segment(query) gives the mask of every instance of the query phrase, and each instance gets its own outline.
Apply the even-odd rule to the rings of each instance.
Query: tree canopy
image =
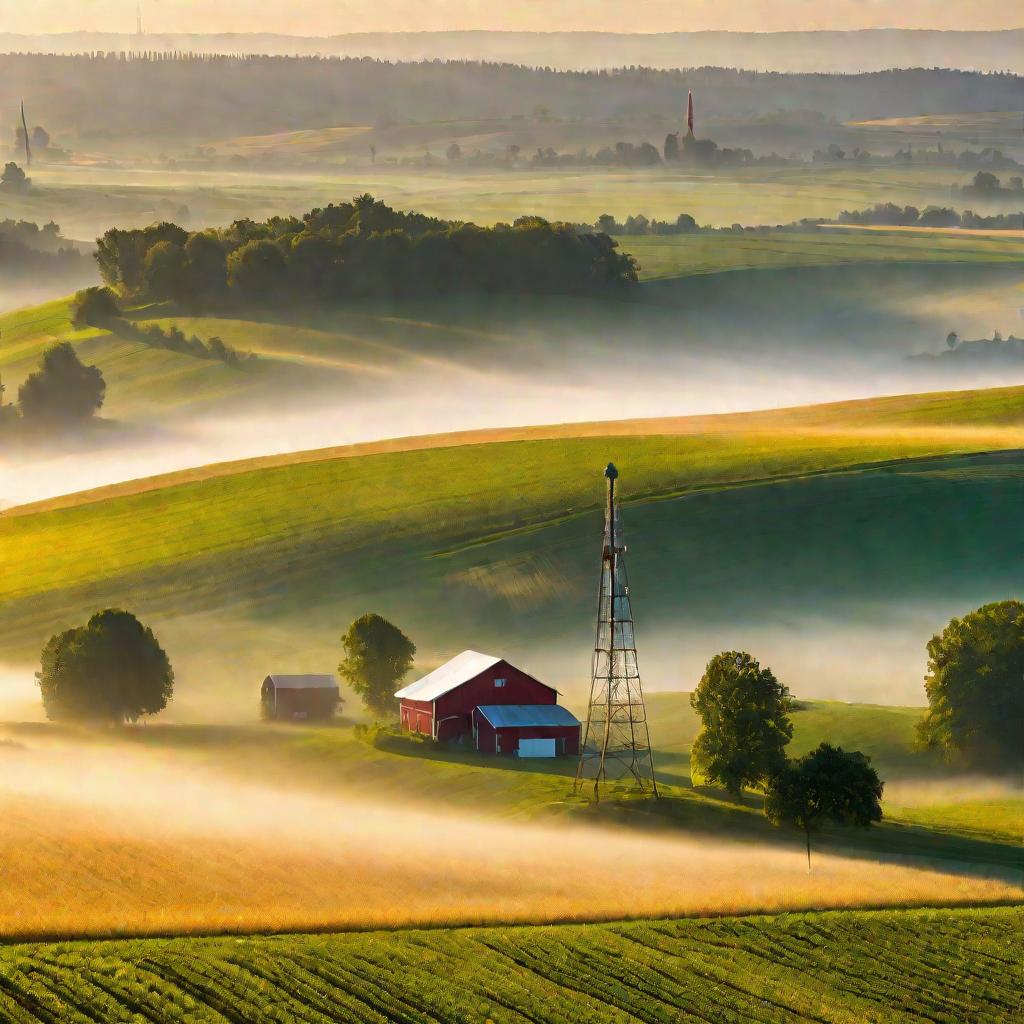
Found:
[[[882,819],[881,800],[883,784],[870,764],[870,758],[858,751],[849,752],[822,742],[817,748],[798,760],[789,763],[770,780],[765,799],[765,814],[773,824],[797,827],[806,834],[808,863],[810,869],[810,834],[825,822],[865,827]]]
[[[923,744],[961,755],[980,765],[997,768],[1024,763],[1024,604],[1016,599],[987,604],[961,618],[953,618],[943,632],[933,637],[927,646],[929,660],[925,686],[929,707],[918,729]]]
[[[71,343],[61,342],[45,350],[38,370],[29,375],[19,388],[18,394],[21,411],[25,421],[45,425],[68,425],[88,419],[103,405],[106,385],[99,367],[82,364]]]
[[[417,647],[400,629],[376,613],[366,613],[352,622],[341,640],[345,656],[338,668],[339,674],[349,682],[355,692],[361,696],[368,710],[377,715],[388,716],[394,712],[394,693],[398,683],[410,670]]]
[[[300,217],[272,217],[263,222],[239,219],[227,228],[191,233],[167,222],[140,229],[110,229],[97,242],[96,257],[104,282],[128,296],[158,301],[171,300],[190,310],[239,302],[275,306],[311,301],[336,302],[352,298],[500,292],[591,293],[627,288],[637,281],[636,265],[609,236],[531,216],[488,228],[397,211],[366,194],[345,203],[315,209]]]
[[[52,636],[43,649],[41,656],[41,668],[37,676],[46,715],[50,720],[74,720],[118,724],[164,710],[173,693],[174,675],[168,658],[152,631],[126,610],[106,609],[93,615],[84,626],[75,627]]]
[[[72,303],[72,322],[75,327],[82,328],[89,326],[103,326],[121,316],[121,309],[116,295],[110,288],[99,286],[91,286],[77,292]]]
[[[734,797],[740,797],[745,786],[760,786],[783,769],[786,763],[785,748],[793,732],[789,715],[792,705],[788,689],[777,680],[769,668],[763,668],[749,653],[729,651],[717,655],[711,659],[697,688],[691,696],[691,704],[701,718],[702,728],[693,745],[691,756],[695,766],[705,778],[723,785]]]
[[[31,180],[26,175],[25,171],[14,161],[6,163],[0,175],[0,188],[10,191],[17,192],[27,191],[31,184]]]

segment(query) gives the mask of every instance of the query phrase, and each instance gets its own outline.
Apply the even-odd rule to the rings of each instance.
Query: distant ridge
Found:
[[[470,31],[344,34],[326,37],[252,33],[212,34],[166,33],[151,34],[84,32],[32,35],[0,33],[0,52],[71,53],[144,49],[159,52],[182,50],[199,53],[358,56],[401,61],[428,59],[498,61],[571,70],[638,65],[660,69],[684,67],[719,66],[776,71],[853,73],[899,67],[942,67],[968,70],[1024,72],[1024,28],[999,31],[946,31],[890,29],[767,33],[711,32],[635,34],[592,32],[558,32],[546,33]]]

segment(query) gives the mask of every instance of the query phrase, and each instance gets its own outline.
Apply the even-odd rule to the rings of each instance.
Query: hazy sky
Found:
[[[728,0],[550,0],[501,4],[491,0],[202,0],[142,0],[144,29],[154,32],[268,31],[312,35],[365,31],[457,29],[659,31],[727,29],[768,31],[823,28],[910,27],[944,29],[1024,28],[1024,10],[1008,0]],[[88,29],[103,31],[133,31],[136,0],[0,0],[0,32],[58,32]]]

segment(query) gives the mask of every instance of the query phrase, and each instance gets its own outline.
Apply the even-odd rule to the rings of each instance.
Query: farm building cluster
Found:
[[[400,700],[400,719],[403,730],[426,736],[438,741],[468,744],[478,752],[520,757],[552,757],[579,754],[580,723],[568,710],[558,704],[557,691],[500,658],[467,650],[420,679],[398,691],[395,696]]]
[[[571,712],[559,705],[557,691],[500,658],[472,651],[465,651],[395,694],[400,703],[400,721],[403,729],[445,743],[468,744],[478,752],[518,757],[553,757],[579,754],[580,723]],[[311,721],[332,718],[341,702],[339,687],[334,675],[273,675],[266,676],[260,692],[265,718],[286,721]]]

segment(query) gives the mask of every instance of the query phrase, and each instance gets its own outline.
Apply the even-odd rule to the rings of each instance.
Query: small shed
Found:
[[[568,709],[556,704],[544,705],[485,705],[475,708],[473,718],[474,746],[480,751],[524,758],[537,757],[553,757],[578,754],[581,723]]]
[[[340,690],[335,676],[322,674],[284,675],[275,674],[266,676],[261,689],[261,700],[265,716],[270,719],[295,721],[308,720],[324,720],[332,717],[341,703]]]

